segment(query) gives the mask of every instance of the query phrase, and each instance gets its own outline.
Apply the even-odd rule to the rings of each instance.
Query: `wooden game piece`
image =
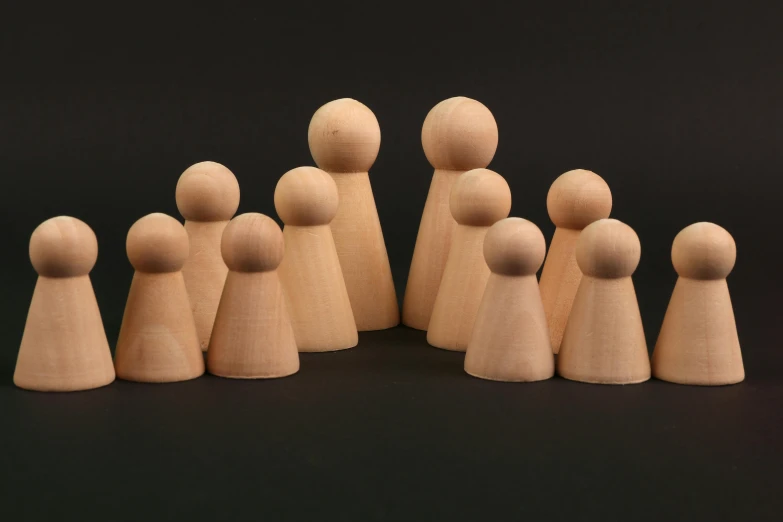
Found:
[[[541,300],[536,273],[544,261],[546,245],[544,237],[539,228],[529,221],[519,218],[507,218],[497,222],[487,231],[483,246],[484,257],[491,272],[478,311],[465,358],[464,367],[468,374],[488,380],[526,382],[548,379],[554,375],[554,361],[546,318]]]
[[[38,276],[24,330],[13,379],[16,386],[29,390],[62,392],[84,390],[105,386],[114,381],[115,375],[109,346],[89,274],[97,260],[98,248],[96,236],[87,224],[73,217],[60,216],[45,221],[35,229],[30,239],[29,256]]]
[[[176,199],[178,208],[185,220],[185,228],[188,233],[190,244],[189,256],[182,270],[192,309],[201,348],[207,350],[215,316],[228,269],[223,261],[220,251],[220,242],[224,228],[237,210],[240,198],[239,186],[233,173],[222,164],[206,161],[191,166],[180,176],[176,189]]]
[[[576,261],[583,274],[565,330],[557,363],[557,371],[564,379],[603,384],[627,384],[643,382],[650,378],[650,365],[640,312],[631,276],[638,266],[641,250],[637,234],[627,225],[614,219],[601,219],[587,226],[581,233],[576,245]]]
[[[734,384],[744,380],[745,374],[733,309],[726,279],[733,268],[736,258],[736,245],[730,234],[720,226],[710,223],[702,222],[688,226],[677,235],[672,245],[672,261],[679,276],[670,300],[652,357],[652,372],[656,378],[676,383],[708,386]]]
[[[454,184],[450,196],[450,211],[457,224],[428,329],[427,340],[432,346],[454,351],[465,351],[470,340],[476,315],[490,272],[483,255],[483,241],[488,229],[496,222],[508,216],[511,205],[511,194],[508,184],[502,176],[488,169],[474,169],[461,175]]]
[[[284,377],[299,371],[299,358],[293,330],[286,307],[284,294],[277,271],[285,250],[283,235],[278,225],[269,217],[256,213],[247,213],[233,218],[224,231],[221,246],[222,254],[229,271],[217,314],[207,356],[207,368],[210,373],[223,377],[247,379]]]
[[[378,330],[394,327],[399,323],[399,308],[385,244],[368,173],[377,156],[380,145],[380,130],[376,117],[369,108],[354,99],[340,99],[328,103],[317,110],[310,123],[308,137],[311,153],[318,166],[331,175],[337,184],[339,197],[338,211],[330,225],[358,331]]]
[[[181,381],[196,378],[204,373],[204,362],[182,272],[182,268],[188,257],[189,249],[188,235],[183,226],[173,217],[158,212],[140,218],[129,230],[126,241],[127,256],[135,270],[128,297],[115,353],[115,369],[119,378],[132,381],[161,383]]]
[[[566,324],[582,275],[577,265],[574,252],[577,240],[582,229],[596,220],[609,217],[612,205],[612,196],[609,187],[601,177],[590,171],[580,169],[567,172],[558,177],[550,188],[547,199],[547,206],[550,218],[556,227],[542,271],[539,284],[550,331],[552,345],[554,353],[558,353]]]
[[[422,143],[426,157],[435,169],[425,204],[414,250],[403,303],[402,324],[421,330],[427,330],[456,225],[449,209],[449,196],[453,184],[459,175],[469,170],[486,167],[494,156],[498,142],[498,131],[495,119],[487,107],[475,100],[463,97],[455,97],[440,102],[427,115],[422,130]]]
[[[338,191],[334,180],[322,170],[312,167],[299,167],[284,174],[278,182],[274,196],[276,210],[284,224],[285,255],[278,271],[285,292],[287,307],[293,327],[297,346],[300,352],[319,352],[340,350],[357,346],[358,334],[351,306],[329,224],[336,214],[338,206]]]

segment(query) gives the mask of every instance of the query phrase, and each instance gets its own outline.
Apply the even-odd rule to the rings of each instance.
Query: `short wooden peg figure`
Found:
[[[734,384],[744,380],[745,374],[733,309],[726,279],[734,266],[736,258],[736,245],[731,235],[724,228],[712,223],[702,222],[688,226],[677,235],[672,245],[672,259],[674,267],[679,276],[670,300],[652,357],[652,371],[655,378],[681,384],[712,386]]]
[[[641,253],[639,239],[631,227],[614,219],[601,219],[589,225],[582,231],[576,246],[576,260],[583,274],[565,330],[557,363],[557,371],[565,379],[602,384],[627,384],[643,382],[650,378],[650,363],[638,304],[631,276],[638,266]]]
[[[283,235],[277,223],[269,217],[256,213],[247,213],[234,218],[225,229],[221,245],[222,254],[229,271],[217,314],[207,356],[208,372],[222,377],[248,379],[285,377],[299,371],[299,358],[294,333],[286,307],[284,294],[277,271],[285,252]]]
[[[475,100],[464,97],[454,97],[438,103],[428,114],[423,125],[421,139],[425,155],[434,168],[434,172],[424,208],[414,250],[403,303],[402,322],[407,326],[421,330],[427,330],[449,251],[456,223],[449,210],[449,198],[452,186],[458,176],[469,170],[487,167],[494,156],[498,143],[498,129],[495,119],[487,107]]]
[[[284,174],[279,181],[274,194],[275,207],[284,224],[285,255],[278,271],[282,282],[299,352],[318,352],[339,350],[354,347],[358,342],[358,335],[351,306],[329,224],[336,214],[338,206],[338,191],[334,180],[322,170],[311,167],[299,167]]]
[[[582,275],[575,258],[575,249],[577,240],[582,229],[596,220],[609,217],[612,205],[612,197],[609,187],[601,177],[590,171],[580,169],[567,172],[558,177],[550,188],[547,199],[547,206],[550,218],[556,227],[542,271],[539,284],[551,336],[551,342],[554,353],[558,353],[565,328]]]
[[[554,374],[554,356],[551,349],[549,332],[538,286],[536,274],[545,257],[545,240],[539,228],[531,222],[521,218],[507,218],[495,223],[486,234],[483,247],[484,257],[491,272],[478,312],[464,362],[465,371],[472,376],[499,381],[531,382],[551,378]]]
[[[176,189],[176,200],[179,211],[185,219],[185,228],[190,238],[190,254],[182,270],[190,301],[202,351],[207,349],[215,316],[228,269],[223,261],[220,251],[220,243],[223,230],[237,210],[240,199],[239,185],[233,173],[226,167],[218,163],[207,161],[192,165],[180,176]]]
[[[115,368],[119,378],[132,381],[158,383],[182,381],[200,377],[204,372],[204,362],[182,272],[189,253],[189,239],[185,228],[174,218],[165,214],[153,213],[139,219],[129,230],[126,242],[127,256],[135,270],[128,297],[115,353]]]
[[[496,222],[508,216],[511,206],[511,195],[509,186],[503,177],[493,171],[485,169],[474,169],[461,175],[454,184],[450,196],[450,211],[457,224],[428,329],[427,340],[430,345],[453,351],[465,351],[470,340],[475,319],[490,272],[483,254],[483,242],[488,229]]]
[[[89,274],[97,260],[98,248],[96,236],[87,224],[73,217],[60,216],[45,221],[35,229],[30,240],[29,253],[32,264],[38,275],[24,330],[13,379],[15,385],[21,388],[38,391],[63,392],[85,390],[104,386],[114,381],[115,375],[108,342]]]
[[[337,213],[330,225],[356,324],[359,331],[379,330],[393,327],[399,324],[399,309],[386,248],[368,173],[379,152],[381,135],[377,119],[369,108],[354,99],[340,99],[328,103],[317,110],[309,124],[308,139],[311,153],[318,166],[332,176],[338,188],[339,202]]]

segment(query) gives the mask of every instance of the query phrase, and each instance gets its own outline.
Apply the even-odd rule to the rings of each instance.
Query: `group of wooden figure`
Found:
[[[324,105],[313,115],[307,137],[317,167],[298,167],[281,176],[274,194],[275,209],[285,228],[263,214],[247,213],[235,217],[241,192],[234,174],[218,162],[201,162],[186,169],[176,185],[176,202],[186,224],[159,212],[145,216],[130,227],[126,244],[128,258],[135,270],[113,359],[89,276],[98,256],[97,238],[89,226],[76,218],[61,216],[44,221],[31,235],[30,258],[38,276],[17,360],[14,383],[21,388],[44,391],[72,391],[101,387],[118,378],[142,382],[173,382],[196,378],[206,372],[229,378],[274,378],[297,373],[300,352],[329,352],[357,346],[359,331],[388,329],[400,323],[398,302],[368,173],[380,148],[380,128],[372,110],[353,99],[340,99]],[[548,212],[556,228],[549,250],[538,226],[522,218],[510,217],[511,191],[503,177],[487,168],[497,149],[498,129],[492,113],[480,102],[461,96],[440,102],[427,114],[422,131],[423,150],[435,170],[423,212],[402,307],[402,324],[426,331],[429,345],[465,353],[465,371],[472,376],[499,381],[538,381],[554,376],[591,383],[630,384],[657,378],[682,384],[723,385],[744,380],[744,367],[726,278],[735,264],[736,246],[728,232],[713,223],[696,223],[682,230],[674,240],[671,259],[679,276],[650,361],[632,277],[640,259],[640,241],[630,226],[609,217],[613,199],[603,178],[585,169],[566,172],[553,183],[547,198]]]

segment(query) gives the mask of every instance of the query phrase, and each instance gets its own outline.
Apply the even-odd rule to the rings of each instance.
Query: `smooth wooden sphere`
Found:
[[[98,253],[98,245],[96,236],[90,227],[81,220],[66,216],[58,216],[45,221],[38,226],[31,235],[29,246],[29,254],[33,267],[39,275],[47,277],[75,277],[89,274],[96,262]]]
[[[160,213],[152,213],[136,221],[130,229],[127,236],[126,243],[127,254],[130,262],[136,271],[148,273],[167,273],[181,270],[189,255],[189,240],[187,232],[181,223],[173,217]]]
[[[567,172],[558,177],[551,186],[547,198],[547,207],[550,218],[557,227],[580,230],[596,220],[608,218],[612,207],[612,196],[609,187],[601,177],[591,171],[579,169]]]
[[[221,250],[223,258],[229,270],[237,272],[262,272],[275,270],[282,261],[284,253],[284,241],[282,231],[274,220],[260,213],[246,213],[232,219],[224,230],[221,243]]]
[[[492,273],[514,276],[531,275],[536,273],[543,263],[546,250],[546,243],[543,235],[539,228],[530,221],[517,217],[511,217],[499,221],[490,227],[484,239],[483,251],[485,260]]]
[[[633,229],[627,225],[615,219],[601,219],[589,225],[580,233],[576,246],[576,260],[581,271],[586,275],[601,278],[613,279],[631,276],[637,268],[641,253],[639,238]]]
[[[675,237],[672,248],[672,260],[675,270],[680,276],[692,279],[705,280],[725,279],[733,269],[736,259],[736,245],[732,236],[723,228],[715,224],[707,222],[699,222],[686,227]]]
[[[511,207],[511,192],[506,180],[498,174],[490,170],[481,168],[472,170],[462,174],[457,178],[452,187],[450,197],[450,209],[453,217],[459,224],[474,226],[490,226],[499,220],[507,217]]]
[[[464,97],[454,97],[440,102],[428,113],[422,128],[422,145],[427,159],[435,169],[464,171],[486,167],[491,161],[496,151],[498,143],[498,129],[496,121],[488,108],[478,101]]]
[[[230,170],[221,164],[209,161],[205,161],[193,165],[183,172],[179,179],[176,189],[176,203],[181,214],[186,220],[207,222],[212,221],[228,221],[237,211],[240,200],[240,189],[236,178]]]
[[[327,103],[316,111],[311,120],[308,131],[308,140],[312,156],[319,167],[328,172],[342,173],[355,172],[368,172],[376,159],[379,151],[381,136],[379,124],[373,112],[363,104],[350,98],[344,98]]]
[[[318,168],[310,167],[300,167],[289,171],[281,177],[277,184],[274,195],[274,203],[277,212],[284,224],[296,226],[312,226],[329,224],[334,218],[337,212],[339,200],[337,185],[331,176]]]

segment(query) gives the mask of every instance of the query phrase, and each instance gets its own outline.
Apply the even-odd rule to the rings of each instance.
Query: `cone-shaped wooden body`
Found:
[[[207,356],[208,372],[222,377],[250,379],[284,377],[299,371],[299,359],[294,334],[286,307],[283,289],[276,271],[284,254],[284,242],[281,230],[272,219],[258,213],[248,213],[235,217],[225,229],[221,247],[224,260],[230,269],[217,314]]]
[[[652,357],[652,372],[656,378],[681,384],[704,385],[725,385],[741,382],[745,376],[744,368],[731,299],[726,281],[736,259],[736,246],[732,237],[722,228],[711,223],[697,223],[685,228],[676,236],[672,250],[672,259],[679,276],[670,300]]]
[[[547,198],[547,206],[550,218],[556,226],[539,282],[543,304],[548,321],[553,351],[558,353],[565,328],[582,275],[575,258],[576,243],[582,229],[596,220],[609,217],[612,205],[612,197],[608,186],[601,177],[592,172],[580,169],[567,172],[558,177],[552,185]]]
[[[557,363],[557,372],[567,379],[599,384],[628,384],[646,381],[650,378],[650,365],[640,312],[631,276],[637,267],[641,252],[638,237],[630,227],[614,219],[602,219],[586,227],[577,242],[576,259],[583,273],[564,334]]]
[[[554,374],[554,357],[551,349],[549,333],[536,277],[545,255],[545,240],[540,230],[532,222],[519,218],[508,218],[498,222],[489,229],[484,241],[484,257],[491,271],[477,315],[470,342],[467,349],[464,366],[466,373],[477,377],[500,381],[536,381],[551,378]]]
[[[511,195],[507,182],[498,174],[486,169],[475,169],[462,174],[455,183],[450,196],[450,208],[457,225],[428,329],[427,340],[431,346],[456,351],[465,351],[470,340],[476,316],[490,272],[483,255],[483,241],[489,227],[507,216],[511,206]]]
[[[97,259],[98,247],[95,234],[84,222],[72,217],[61,216],[45,221],[33,232],[30,243],[30,259],[39,275],[29,310],[18,356],[13,380],[18,387],[39,391],[74,391],[91,389],[107,385],[115,379],[110,350],[89,274]]]
[[[380,145],[380,131],[377,120],[371,110],[356,100],[340,99],[326,104],[316,111],[310,123],[308,137],[311,153],[318,166],[332,176],[338,186],[339,202],[337,213],[330,226],[358,331],[387,329],[399,325],[399,309],[386,248],[368,173],[377,156]]]
[[[416,241],[406,288],[402,312],[402,322],[407,326],[422,330],[427,330],[447,258],[456,224],[449,209],[449,198],[452,185],[459,175],[469,170],[486,167],[493,158],[498,142],[498,131],[496,122],[490,111],[478,101],[463,97],[455,97],[440,102],[427,114],[422,131],[422,143],[426,156],[435,169],[425,204]]]
[[[275,193],[275,207],[284,224],[285,255],[278,270],[286,296],[286,301],[299,352],[319,352],[340,350],[356,346],[358,342],[358,333],[329,224],[336,214],[338,203],[337,185],[327,173],[312,167],[301,167],[287,172],[278,182]]]
[[[181,268],[188,256],[189,244],[187,232],[177,220],[164,214],[156,213],[141,218],[129,230],[126,245],[129,259],[135,270],[128,297],[115,353],[115,369],[119,378],[132,381],[158,383],[182,381],[198,377],[204,373],[204,362]]]
[[[201,349],[206,350],[208,345],[215,316],[228,269],[223,261],[220,251],[220,241],[225,227],[238,208],[240,197],[239,185],[233,173],[223,165],[207,161],[190,166],[181,176],[176,187],[177,206],[185,220],[185,226],[190,242],[189,256],[182,270],[200,343]]]

